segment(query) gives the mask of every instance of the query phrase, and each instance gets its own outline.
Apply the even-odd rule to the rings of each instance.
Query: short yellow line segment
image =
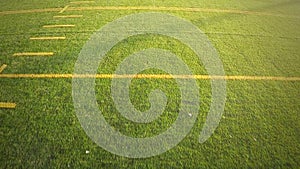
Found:
[[[88,78],[109,79],[121,79],[128,78],[149,79],[169,79],[173,78],[178,79],[189,79],[210,80],[258,80],[283,81],[300,81],[300,77],[287,77],[265,76],[220,76],[198,75],[180,75],[158,74],[139,74],[135,75],[127,74],[120,75],[114,74],[98,74],[94,75],[88,74],[0,74],[0,78]]]
[[[69,9],[69,5],[65,6],[59,13],[62,13],[67,10],[68,7]]]
[[[53,18],[79,18],[84,16],[82,15],[56,15],[58,16],[53,16]]]
[[[64,40],[67,38],[65,37],[31,37],[30,40]]]
[[[75,25],[44,25],[43,28],[58,28],[71,27],[75,27]]]
[[[16,107],[16,104],[14,103],[10,103],[0,102],[0,108],[11,108],[12,109]]]
[[[82,4],[95,3],[95,1],[74,1],[69,3],[73,4]]]
[[[14,56],[51,56],[55,54],[52,52],[25,52],[23,53],[16,53],[12,55]]]
[[[2,72],[7,66],[8,65],[4,64],[0,67],[0,73],[2,73]]]

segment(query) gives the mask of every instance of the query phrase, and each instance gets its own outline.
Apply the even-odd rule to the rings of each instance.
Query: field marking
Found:
[[[95,75],[87,74],[37,74],[0,74],[0,78],[88,78],[109,79],[123,79],[128,78],[149,79],[173,79],[171,78],[180,79],[188,79],[209,80],[247,80],[260,81],[264,80],[273,81],[300,81],[300,77],[287,77],[265,76],[220,76],[198,75],[180,75],[158,74],[140,74],[134,75],[126,74],[122,75],[112,74],[97,74]]]
[[[58,28],[71,27],[75,27],[75,25],[44,25],[43,28]]]
[[[146,6],[95,6],[93,7],[71,7],[67,10],[70,11],[78,11],[97,10],[142,10],[161,11],[175,11],[194,12],[198,12],[217,13],[222,13],[241,14],[250,15],[269,16],[287,17],[296,18],[300,18],[299,16],[295,16],[279,14],[263,12],[253,11],[234,10],[228,9],[221,9],[203,8],[199,8],[179,7],[166,7]]]
[[[10,103],[0,102],[0,108],[9,108],[13,109],[17,106],[16,105],[15,103]]]
[[[58,16],[53,16],[53,18],[79,18],[84,16],[82,15],[56,15]]]
[[[67,5],[60,11],[58,12],[61,13],[62,13],[67,10],[68,7],[69,9],[69,5]]]
[[[67,38],[65,37],[31,37],[30,40],[64,40]]]
[[[52,52],[25,52],[23,53],[16,53],[12,55],[14,56],[51,56],[55,54]]]
[[[0,67],[0,73],[2,73],[2,72],[7,66],[8,65],[4,64]]]
[[[193,12],[197,12],[218,13],[225,13],[238,14],[251,15],[268,16],[272,16],[290,18],[300,19],[300,17],[298,16],[292,15],[288,15],[272,13],[263,12],[255,11],[233,10],[231,9],[219,9],[207,8],[203,8],[173,7],[164,7],[144,6],[95,6],[93,7],[70,7],[65,11],[77,11],[98,10],[142,10],[163,11],[178,11]],[[62,10],[64,8],[49,8],[47,9],[40,9],[26,10],[8,11],[4,11],[0,12],[0,15],[19,14],[33,13],[50,12],[58,12]]]
[[[82,4],[95,3],[95,1],[74,1],[70,2],[70,4]]]
[[[17,14],[22,14],[33,13],[37,13],[52,12],[58,12],[62,10],[62,8],[47,8],[45,9],[38,9],[26,10],[22,10],[8,11],[4,11],[0,12],[0,15],[4,15]]]

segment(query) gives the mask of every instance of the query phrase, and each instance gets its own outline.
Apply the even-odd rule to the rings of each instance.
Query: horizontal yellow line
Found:
[[[2,73],[2,72],[7,66],[8,65],[4,64],[0,67],[0,73]]]
[[[286,15],[272,13],[253,11],[236,10],[228,9],[218,9],[204,8],[200,8],[180,7],[163,7],[143,6],[94,6],[92,7],[72,7],[68,8],[68,11],[77,11],[96,10],[141,10],[160,11],[175,11],[194,12],[198,12],[217,13],[223,13],[240,14],[251,15],[268,16],[287,17],[293,18],[297,18],[299,19],[300,17],[296,16]]]
[[[66,6],[60,11],[59,12],[59,13],[63,13],[66,9],[67,11],[67,8],[70,6],[68,5]]]
[[[173,78],[178,79],[189,79],[210,80],[260,80],[281,81],[300,81],[300,77],[287,77],[265,76],[220,76],[198,75],[180,75],[158,74],[140,74],[134,75],[126,74],[122,75],[112,74],[98,74],[94,75],[88,74],[39,74],[0,74],[0,78],[89,78],[110,79],[114,78],[119,79],[129,78],[150,79],[169,79]]]
[[[43,28],[57,28],[70,27],[75,27],[75,25],[44,25]]]
[[[52,52],[26,52],[24,53],[16,53],[12,55],[14,56],[51,56],[55,54]]]
[[[16,106],[16,104],[14,103],[8,103],[0,102],[0,108],[15,108]]]
[[[56,15],[58,16],[53,16],[53,18],[79,18],[84,16],[82,15]]]
[[[91,3],[95,3],[95,1],[74,1],[69,3],[74,4],[84,4]]]
[[[62,10],[64,8],[48,8],[44,9],[38,9],[24,10],[8,11],[4,11],[0,12],[0,15],[4,15],[15,14],[21,14],[32,13],[36,13],[51,12],[58,12]]]
[[[253,11],[236,10],[228,9],[221,9],[201,8],[195,8],[175,7],[161,7],[141,6],[95,6],[93,7],[70,7],[65,11],[75,11],[96,10],[141,10],[162,11],[179,11],[194,12],[198,12],[219,13],[228,13],[235,14],[256,15],[269,16],[282,17],[293,18],[300,19],[300,17],[295,15],[288,15],[272,13]],[[4,11],[0,12],[0,15],[17,14],[33,13],[48,12],[58,12],[64,9],[62,8],[50,8],[46,9],[38,9],[28,10],[8,11]]]
[[[67,38],[65,37],[31,37],[30,40],[64,40]]]

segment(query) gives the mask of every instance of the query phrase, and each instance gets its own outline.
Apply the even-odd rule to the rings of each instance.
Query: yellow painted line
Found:
[[[32,13],[36,13],[51,12],[58,12],[62,10],[62,8],[48,8],[44,9],[38,9],[24,10],[8,11],[4,11],[0,12],[0,15],[4,15],[17,14],[21,14]]]
[[[52,52],[25,52],[23,53],[16,53],[12,55],[14,56],[51,56],[55,54]]]
[[[64,40],[67,38],[65,37],[31,37],[30,40]]]
[[[113,79],[111,78],[120,79],[129,78],[150,79],[169,79],[173,78],[178,79],[189,79],[210,80],[254,80],[258,81],[262,80],[277,81],[300,81],[300,77],[287,77],[265,76],[220,76],[198,75],[180,75],[158,74],[142,74],[134,75],[126,74],[122,75],[112,74],[97,74],[95,75],[87,74],[38,74],[0,74],[0,78],[88,78],[109,79]]]
[[[141,10],[160,11],[176,11],[193,12],[197,12],[216,13],[221,13],[240,14],[250,15],[269,16],[287,17],[296,18],[300,18],[299,16],[285,15],[272,13],[253,11],[236,10],[226,9],[221,9],[203,8],[199,8],[179,7],[164,7],[144,6],[94,6],[92,7],[71,7],[67,10],[72,11],[78,11],[97,10]]]
[[[7,66],[8,65],[4,64],[0,67],[0,73],[2,73],[2,72]]]
[[[60,13],[64,13],[62,12],[66,11],[69,6],[68,4],[67,6],[66,6],[60,11],[58,12]]]
[[[71,27],[75,27],[75,25],[44,25],[43,28],[58,28]]]
[[[295,15],[287,15],[275,13],[262,12],[256,11],[233,10],[231,9],[223,9],[203,8],[194,8],[174,7],[163,7],[143,6],[95,6],[93,7],[70,7],[65,11],[77,11],[98,10],[140,10],[161,11],[178,11],[193,12],[197,12],[218,13],[223,13],[240,14],[249,15],[270,16],[290,18],[300,19],[300,17]],[[58,12],[64,9],[62,8],[50,8],[46,9],[38,9],[28,10],[8,11],[4,11],[0,12],[0,15],[19,14],[31,13],[52,12]]]
[[[16,107],[16,104],[14,103],[8,103],[0,102],[0,108],[12,108],[12,109]]]
[[[58,16],[53,16],[53,18],[79,18],[84,16],[82,15],[56,15]]]
[[[95,3],[95,1],[74,1],[69,3],[73,4],[82,4]]]

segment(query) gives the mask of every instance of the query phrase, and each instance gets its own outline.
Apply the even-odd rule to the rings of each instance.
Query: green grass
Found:
[[[196,80],[200,88],[201,105],[197,122],[189,134],[174,148],[158,156],[144,159],[133,159],[117,156],[106,151],[93,142],[86,134],[77,119],[72,100],[72,79],[11,79],[0,78],[0,102],[17,102],[17,109],[0,109],[0,168],[152,168],[300,168],[300,82],[277,81],[227,81],[227,95],[225,109],[221,122],[213,135],[203,145],[198,142],[199,135],[204,124],[211,100],[210,82],[206,80]],[[296,1],[240,1],[210,0],[204,1],[194,0],[184,1],[178,0],[152,1],[130,0],[114,1],[100,1],[86,6],[163,6],[190,7],[260,11],[297,17],[267,16],[206,12],[163,11],[190,21],[206,34],[220,55],[226,75],[267,76],[300,77],[300,24],[299,20],[300,10],[300,3]],[[106,24],[122,16],[145,11],[139,10],[118,11],[114,10],[92,11],[67,11],[63,14],[83,14],[84,18],[70,19],[52,19],[58,12],[0,15],[0,67],[3,63],[8,65],[2,74],[22,74],[73,73],[76,60],[82,47],[93,33]],[[144,110],[149,109],[148,94],[154,89],[162,89],[168,97],[167,107],[161,117],[150,124],[136,124],[121,116],[113,102],[110,89],[111,79],[96,79],[97,102],[107,121],[119,131],[129,136],[140,137],[154,136],[166,130],[176,119],[179,107],[180,93],[174,79],[134,79],[130,87],[131,101],[137,109]],[[99,67],[98,73],[113,73],[117,65],[126,57],[135,52],[152,47],[170,50],[184,61],[190,68],[194,74],[208,74],[191,49],[180,42],[169,37],[154,35],[144,35],[131,37],[117,44],[107,55]],[[57,0],[36,1],[0,0],[0,11],[64,7],[71,1]],[[13,57],[14,52],[45,51],[55,52],[54,57]],[[66,36],[68,40],[58,41],[30,41],[29,38],[34,36]],[[76,28],[45,29],[41,26],[50,24],[76,24]],[[140,73],[166,73],[153,68]],[[87,149],[90,153],[86,154]]]

